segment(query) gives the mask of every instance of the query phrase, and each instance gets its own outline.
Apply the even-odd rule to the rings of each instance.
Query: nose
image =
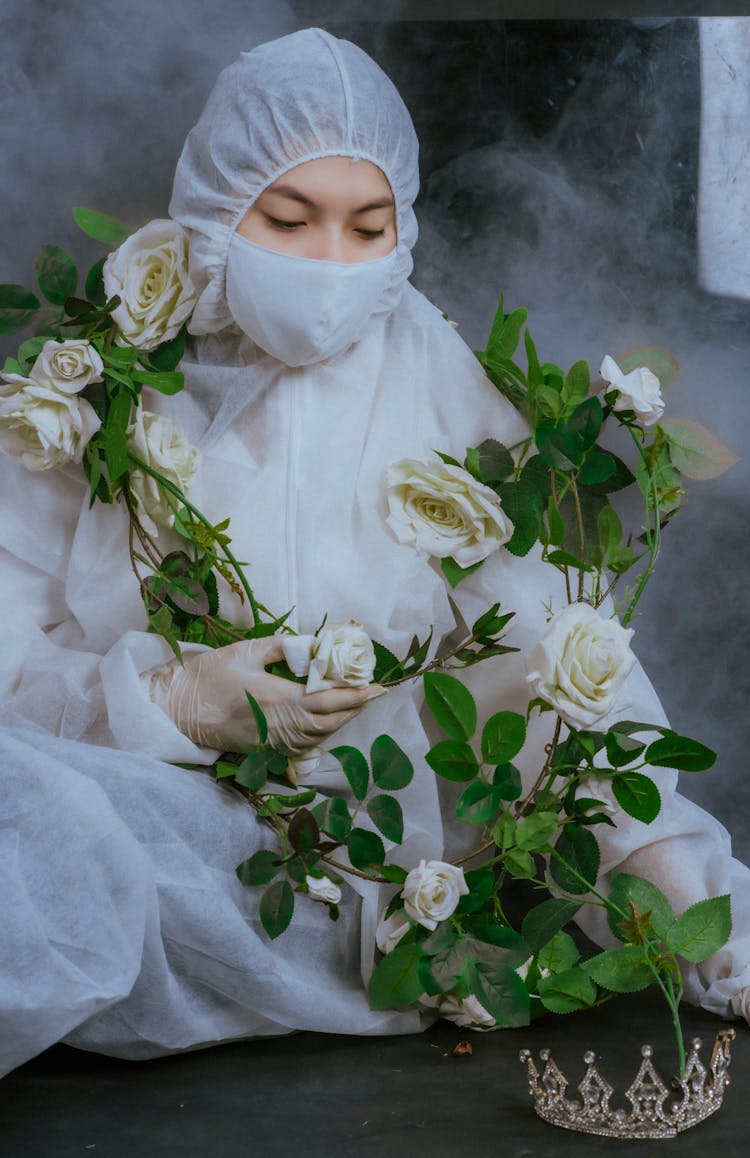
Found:
[[[321,226],[315,235],[308,256],[320,260],[337,261],[341,262],[346,261],[344,240],[340,226],[333,224],[326,226]]]

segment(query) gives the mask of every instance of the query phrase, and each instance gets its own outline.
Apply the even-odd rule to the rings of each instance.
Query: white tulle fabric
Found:
[[[327,613],[331,622],[354,618],[396,653],[434,626],[437,641],[499,600],[518,615],[511,642],[528,651],[544,628],[546,600],[565,598],[535,554],[520,560],[501,550],[449,596],[440,572],[387,531],[384,469],[393,461],[441,450],[458,455],[488,435],[514,442],[524,431],[516,414],[488,383],[473,355],[436,309],[406,282],[415,230],[416,144],[408,115],[388,80],[361,51],[314,30],[260,48],[223,73],[178,166],[172,212],[192,230],[194,275],[203,288],[199,326],[218,331],[195,337],[184,365],[188,389],[172,399],[149,397],[147,405],[177,416],[204,456],[193,498],[214,522],[230,514],[234,554],[251,562],[250,578],[260,599],[310,633]],[[301,896],[292,928],[272,944],[257,919],[259,891],[239,885],[234,867],[271,838],[237,794],[175,763],[209,764],[214,754],[193,745],[149,699],[143,674],[171,657],[166,643],[145,631],[144,613],[128,563],[126,518],[118,507],[90,506],[78,471],[29,474],[17,461],[3,456],[0,587],[6,612],[0,713],[4,771],[0,816],[0,1073],[62,1038],[80,1047],[137,1059],[233,1038],[305,1029],[363,1034],[412,1032],[423,1025],[419,1013],[370,1011],[363,983],[373,967],[375,926],[392,890],[347,878],[338,924],[316,902]],[[281,170],[311,156],[311,150],[356,152],[382,166],[396,194],[401,247],[399,271],[357,345],[335,359],[293,369],[261,353],[227,324],[221,266],[232,225],[259,190]],[[750,974],[750,874],[731,859],[727,834],[713,818],[675,794],[675,773],[656,771],[664,802],[661,816],[649,827],[619,816],[617,828],[602,832],[604,878],[616,866],[644,868],[683,905],[708,894],[733,892],[735,928],[727,949],[686,974],[689,996],[723,1016],[741,1012]],[[461,786],[440,784],[423,760],[431,740],[419,690],[405,685],[372,702],[335,739],[365,749],[382,731],[393,734],[414,760],[415,778],[402,797],[408,825],[399,859],[406,865],[459,854],[474,842],[469,828],[443,823]],[[524,711],[528,697],[521,656],[511,655],[474,668],[467,676],[485,716],[501,707]],[[657,722],[664,718],[649,682],[636,667],[618,707],[620,715]],[[545,716],[533,726],[520,763],[530,785],[550,732]],[[338,764],[326,755],[311,779],[321,793],[346,789]],[[248,611],[224,588],[222,613],[247,621]],[[608,935],[589,918],[586,928],[604,942]]]

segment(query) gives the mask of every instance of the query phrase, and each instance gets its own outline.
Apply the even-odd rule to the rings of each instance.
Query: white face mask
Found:
[[[291,367],[311,364],[340,354],[360,338],[368,321],[390,281],[397,256],[396,249],[384,257],[362,262],[346,263],[297,257],[261,247],[235,232],[230,243],[226,272],[226,295],[229,308],[237,324],[260,348]]]

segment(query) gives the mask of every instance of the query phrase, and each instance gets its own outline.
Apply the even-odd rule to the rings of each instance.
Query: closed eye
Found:
[[[366,240],[373,240],[377,238],[385,236],[385,227],[378,230],[369,230],[362,228],[360,228],[355,231]]]
[[[287,221],[275,218],[267,214],[266,213],[267,222],[274,228],[286,231],[292,231],[306,224],[304,221]]]

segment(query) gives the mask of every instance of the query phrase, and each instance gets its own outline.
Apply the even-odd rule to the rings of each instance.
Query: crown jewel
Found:
[[[701,1038],[693,1038],[682,1078],[674,1080],[672,1095],[652,1063],[652,1046],[645,1045],[641,1047],[642,1062],[634,1080],[625,1092],[632,1109],[610,1109],[609,1101],[615,1091],[596,1067],[596,1056],[592,1050],[585,1053],[586,1072],[578,1087],[582,1101],[572,1101],[567,1096],[568,1080],[551,1057],[549,1049],[542,1049],[539,1056],[545,1064],[541,1075],[528,1049],[521,1049],[519,1059],[527,1065],[530,1091],[537,1114],[550,1124],[572,1130],[610,1137],[641,1138],[665,1138],[672,1137],[707,1118],[720,1107],[726,1087],[729,1083],[730,1045],[735,1036],[734,1028],[721,1030],[716,1036],[708,1068],[700,1061]]]

